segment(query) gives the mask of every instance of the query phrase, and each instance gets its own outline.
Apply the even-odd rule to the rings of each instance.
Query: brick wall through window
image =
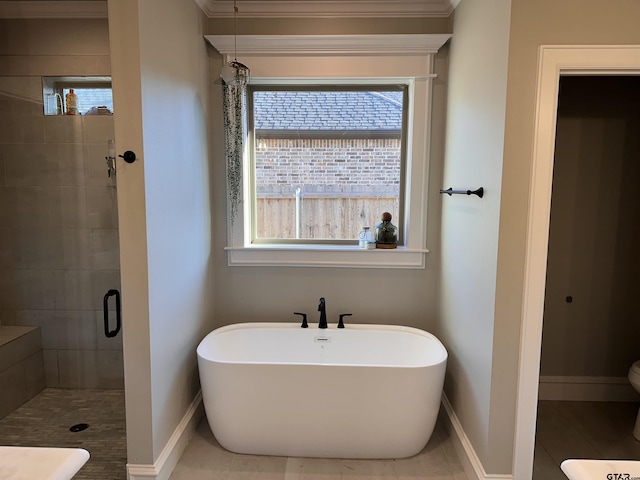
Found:
[[[256,168],[256,184],[257,196],[262,197],[294,194],[297,188],[301,188],[305,194],[337,194],[341,197],[364,195],[381,195],[398,196],[400,185],[400,139],[257,139],[255,152]]]
[[[305,139],[258,138],[256,140],[255,156],[257,216],[257,238],[357,239],[360,230],[363,225],[375,226],[384,211],[390,211],[397,219],[399,204],[401,165],[400,157],[401,139],[386,138],[336,139],[323,138]],[[295,195],[300,188],[301,207],[297,215]]]

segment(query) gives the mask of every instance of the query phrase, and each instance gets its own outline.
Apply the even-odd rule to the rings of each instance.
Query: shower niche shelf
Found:
[[[66,97],[72,89],[77,98],[77,115],[111,115],[113,111],[111,76],[60,76],[56,77],[42,77],[44,116],[69,115],[66,103]]]

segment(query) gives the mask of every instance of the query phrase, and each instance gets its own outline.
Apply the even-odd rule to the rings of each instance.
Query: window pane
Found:
[[[112,88],[86,88],[81,86],[71,87],[73,88],[78,100],[78,110],[81,115],[90,114],[98,114],[98,107],[106,107],[111,114],[113,111],[113,107]],[[62,98],[65,99],[71,88],[63,88]]]
[[[356,241],[362,226],[375,227],[384,211],[390,212],[396,225],[400,224],[401,205],[404,108],[406,91],[405,87],[391,87],[360,89],[332,89],[278,90],[253,87],[252,97],[254,145],[255,225],[254,240],[289,240]]]

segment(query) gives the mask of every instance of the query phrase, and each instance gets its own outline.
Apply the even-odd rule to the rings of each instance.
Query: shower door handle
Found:
[[[110,289],[105,295],[103,300],[104,330],[105,336],[109,338],[114,337],[118,334],[121,328],[121,315],[120,292],[114,289]],[[109,330],[108,300],[110,296],[115,296],[116,306],[116,328],[113,330]]]

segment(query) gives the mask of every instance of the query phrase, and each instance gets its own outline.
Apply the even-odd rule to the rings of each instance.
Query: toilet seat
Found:
[[[640,376],[640,360],[639,360],[635,362],[634,362],[630,368],[629,371],[629,375]]]

